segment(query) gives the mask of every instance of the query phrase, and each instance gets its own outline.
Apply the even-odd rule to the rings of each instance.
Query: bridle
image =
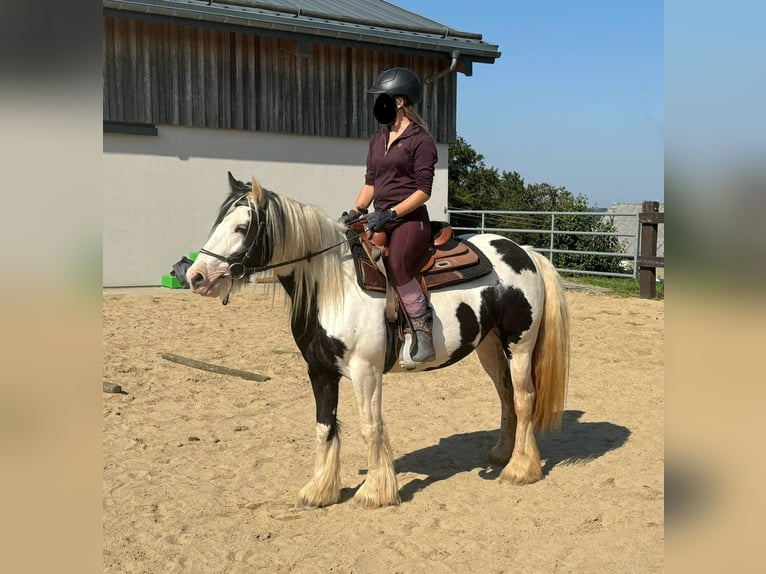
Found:
[[[271,247],[266,234],[266,206],[256,206],[249,196],[243,195],[232,203],[230,209],[239,206],[248,206],[250,211],[250,217],[245,237],[245,248],[230,256],[226,256],[201,248],[199,252],[229,264],[228,270],[217,278],[216,281],[224,277],[229,277],[234,280],[242,279],[250,274],[257,273],[303,261],[310,262],[312,258],[354,240],[365,233],[362,232],[315,252],[310,251],[304,256],[277,263],[264,265],[263,262],[268,260],[271,255]],[[266,205],[270,199],[265,194]],[[253,225],[254,213],[257,224]]]
[[[234,201],[230,209],[239,206],[248,206],[250,214],[247,230],[245,234],[245,248],[230,256],[221,255],[203,248],[199,249],[199,253],[207,255],[229,264],[228,271],[218,278],[228,276],[235,280],[244,278],[248,274],[264,270],[257,265],[268,259],[270,248],[268,242],[264,241],[266,228],[265,208],[257,208],[250,197],[245,195]],[[253,226],[253,213],[258,224]],[[250,263],[256,263],[256,266],[249,266]]]

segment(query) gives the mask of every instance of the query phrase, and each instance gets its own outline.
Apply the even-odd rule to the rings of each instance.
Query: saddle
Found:
[[[387,258],[389,253],[387,233],[383,231],[374,233],[364,231],[363,223],[353,223],[349,228],[348,236],[355,266],[358,284],[366,290],[386,293],[387,348],[384,371],[389,371],[396,361],[407,333],[412,331],[411,323],[392,283],[388,281]],[[491,264],[485,255],[468,243],[453,235],[451,226],[445,222],[431,222],[432,240],[424,254],[418,279],[427,297],[430,291],[478,278],[488,274],[493,270]],[[402,358],[403,367],[406,361]]]
[[[426,295],[430,291],[481,277],[491,272],[492,268],[485,255],[468,243],[453,235],[452,226],[445,222],[431,222],[432,240],[423,257],[419,279]],[[354,259],[358,283],[363,289],[380,292],[386,292],[388,283],[386,275],[379,262],[389,254],[387,233],[383,232],[372,233],[368,232],[357,239],[358,246],[352,243],[352,252]],[[363,231],[362,224],[351,224],[350,233],[358,233]]]

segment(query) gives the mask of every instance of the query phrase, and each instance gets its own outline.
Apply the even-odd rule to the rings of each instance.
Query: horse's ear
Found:
[[[243,182],[238,180],[233,176],[231,172],[228,172],[228,178],[232,193],[244,193],[248,191],[248,185]]]
[[[262,206],[265,202],[265,194],[262,187],[258,181],[254,176],[252,182],[252,193],[254,197],[255,201],[257,205]]]

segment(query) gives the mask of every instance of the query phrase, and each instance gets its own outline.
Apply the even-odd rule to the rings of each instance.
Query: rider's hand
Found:
[[[362,214],[353,208],[350,212],[344,212],[341,216],[341,220],[344,224],[348,225],[353,222],[360,218]]]
[[[367,224],[369,231],[376,232],[380,230],[387,224],[395,220],[397,216],[394,210],[389,208],[381,211],[377,211],[367,216]]]

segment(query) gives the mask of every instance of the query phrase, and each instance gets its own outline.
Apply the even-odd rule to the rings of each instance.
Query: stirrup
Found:
[[[405,334],[404,341],[401,348],[399,359],[399,366],[405,370],[412,370],[434,359],[435,357],[435,350],[433,346],[432,337],[421,331],[416,331],[416,339],[413,341],[413,334],[409,332]],[[412,356],[412,349],[414,345],[416,349],[415,357]],[[423,354],[424,350],[427,354]]]

